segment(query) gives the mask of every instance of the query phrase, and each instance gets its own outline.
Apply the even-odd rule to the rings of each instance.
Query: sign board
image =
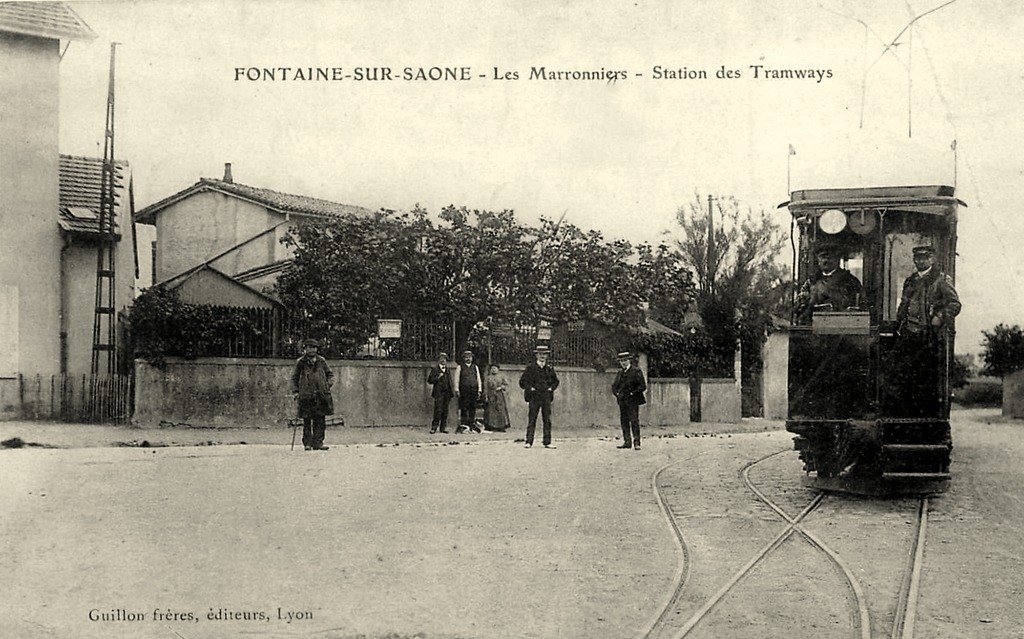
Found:
[[[870,335],[870,313],[866,311],[848,311],[846,312],[815,312],[812,317],[812,334],[853,335]]]
[[[402,320],[398,319],[378,319],[378,337],[382,339],[392,338],[393,339],[401,338],[402,328]]]

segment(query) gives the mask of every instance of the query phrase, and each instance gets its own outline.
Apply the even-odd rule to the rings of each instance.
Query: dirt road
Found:
[[[560,440],[558,450],[526,449],[506,437],[450,446],[414,441],[393,445],[346,443],[323,453],[289,452],[286,444],[155,448],[24,449],[0,451],[0,569],[5,578],[0,637],[466,637],[636,637],[658,616],[681,557],[651,486],[652,473],[670,462],[694,458],[673,468],[690,495],[674,507],[685,517],[684,535],[703,550],[692,558],[696,579],[682,604],[694,609],[724,576],[725,564],[737,561],[778,523],[735,480],[742,463],[790,446],[788,434],[777,431],[731,435],[647,438],[643,451],[620,451],[608,437],[588,436]],[[1024,477],[1016,463],[1024,451],[1021,423],[983,423],[992,413],[955,413],[952,489],[933,503],[918,623],[919,637],[1022,637],[1020,531],[1024,522]],[[804,626],[781,607],[768,606],[773,589],[793,590],[782,578],[788,564],[805,562],[796,543],[731,602],[743,615],[725,615],[698,636],[757,636],[786,622],[788,636],[840,636],[851,623],[842,605],[831,603],[823,618],[836,633]],[[900,506],[863,503],[842,513],[868,536],[902,523]],[[899,551],[860,566],[884,612],[889,578],[904,569]],[[799,484],[799,461],[787,453],[763,472],[781,487]],[[852,534],[839,541],[855,556],[871,539]],[[832,578],[817,567],[806,583]],[[822,537],[828,537],[828,522],[818,520]],[[885,614],[880,611],[876,634],[884,630]],[[722,504],[734,504],[723,518]]]

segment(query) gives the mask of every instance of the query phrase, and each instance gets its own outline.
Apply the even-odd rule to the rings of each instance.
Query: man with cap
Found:
[[[559,387],[559,380],[553,367],[547,363],[549,349],[545,346],[538,346],[535,350],[535,361],[529,364],[520,377],[519,384],[524,391],[524,397],[529,406],[525,448],[531,448],[533,444],[538,413],[542,414],[543,426],[543,444],[545,448],[555,448],[552,444],[551,432],[552,428],[551,419],[551,407],[554,391]]]
[[[942,365],[942,354],[949,338],[948,330],[961,309],[961,303],[949,277],[935,266],[935,249],[929,245],[912,248],[915,271],[904,282],[896,318],[896,340],[893,356],[892,370],[897,391],[896,404],[906,416],[917,417],[932,416],[943,403],[939,372]]]
[[[292,377],[292,390],[297,400],[299,417],[303,419],[303,443],[305,450],[329,450],[323,444],[325,433],[325,417],[334,413],[333,399],[330,390],[333,383],[333,375],[324,358],[318,354],[318,342],[314,339],[303,340],[304,354],[297,361]]]
[[[919,246],[912,249],[914,263],[916,271],[905,280],[896,317],[898,333],[923,334],[929,332],[936,333],[951,322],[961,310],[961,303],[949,277],[935,267],[935,249],[930,246]]]
[[[432,385],[431,395],[434,401],[433,414],[430,432],[432,434],[440,430],[441,433],[447,433],[447,421],[450,401],[453,395],[453,386],[447,363],[447,354],[442,352],[438,356],[437,365],[433,366],[427,377],[427,382]]]
[[[641,447],[639,412],[639,406],[646,403],[644,392],[647,388],[643,373],[639,368],[632,365],[632,357],[630,351],[619,352],[617,357],[621,368],[612,384],[612,391],[617,400],[620,414],[620,421],[623,437],[623,444],[618,447],[626,450],[632,447],[639,451]]]
[[[832,311],[840,311],[859,306],[866,298],[860,281],[849,271],[840,267],[840,249],[832,244],[822,244],[816,248],[815,255],[819,273],[804,283],[797,297],[797,316],[799,321],[806,322],[810,319],[815,306],[830,305]]]
[[[467,349],[463,354],[463,361],[455,371],[455,378],[454,389],[458,402],[460,414],[460,423],[456,429],[456,433],[464,432],[467,428],[478,433],[482,431],[476,424],[476,409],[478,400],[483,388],[482,377],[479,368],[474,362],[473,352]]]

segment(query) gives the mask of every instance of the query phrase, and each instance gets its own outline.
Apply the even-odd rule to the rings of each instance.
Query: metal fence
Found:
[[[72,377],[70,375],[36,376],[17,375],[16,397],[1,397],[3,405],[18,407],[22,419],[106,423],[128,423],[131,417],[133,384],[131,376],[121,375],[97,377],[85,375]]]
[[[392,337],[372,335],[362,344],[339,343],[331,337],[352,332],[337,330],[311,318],[279,308],[197,306],[198,326],[189,330],[164,354],[169,356],[253,358],[296,357],[301,354],[303,338],[314,337],[321,343],[320,353],[329,358],[431,361],[442,351],[456,358],[456,328],[453,319],[442,317],[402,317],[400,337]],[[552,364],[600,368],[614,363],[613,355],[621,340],[613,337],[610,330],[584,321],[554,328],[549,344]],[[489,361],[505,363],[524,363],[530,361],[538,341],[536,325],[496,324],[489,326],[480,323],[464,337],[479,355],[489,354]]]
[[[406,318],[402,320],[401,336],[397,338],[371,336],[366,342],[358,345],[340,344],[333,341],[331,328],[297,313],[291,313],[282,309],[203,306],[200,311],[203,322],[201,329],[170,348],[164,355],[190,357],[221,357],[244,358],[297,357],[302,353],[302,341],[308,337],[317,338],[321,345],[320,354],[331,358],[356,359],[433,360],[439,352],[452,350],[454,346],[454,325],[450,320],[434,318]]]

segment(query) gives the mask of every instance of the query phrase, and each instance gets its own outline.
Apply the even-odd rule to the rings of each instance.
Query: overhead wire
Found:
[[[936,93],[945,112],[945,118],[952,130],[963,160],[973,191],[975,208],[984,215],[981,215],[992,228],[995,238],[1001,249],[998,256],[992,256],[975,266],[982,267],[998,259],[1002,259],[1005,266],[1010,266],[1006,260],[1008,250],[1003,238],[1003,232],[992,218],[982,199],[981,195],[971,162],[960,146],[960,134],[948,99],[943,91],[931,53],[918,26],[914,25],[913,29],[917,30],[919,45],[923,52],[934,82]],[[909,0],[904,0],[908,10],[912,15],[914,10],[911,5]],[[1010,278],[1012,282],[1016,283],[1014,278]]]

